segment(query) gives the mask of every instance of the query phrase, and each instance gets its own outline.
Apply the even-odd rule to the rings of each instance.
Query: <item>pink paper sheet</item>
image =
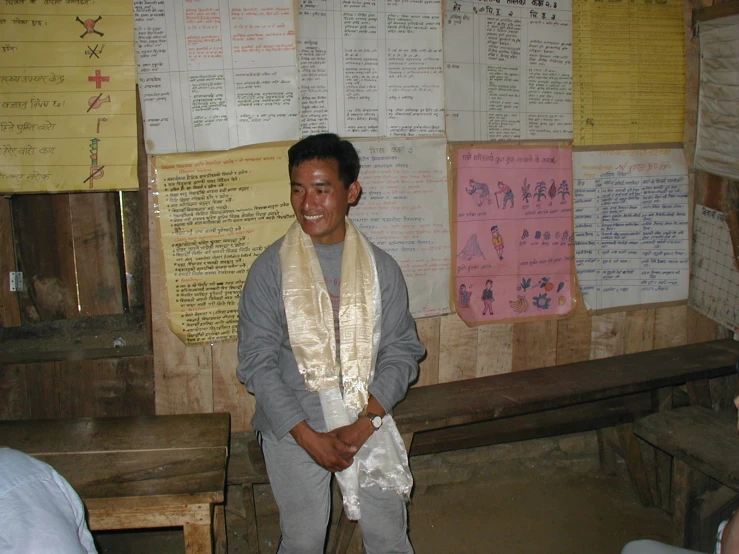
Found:
[[[562,316],[573,309],[572,290],[574,282],[572,263],[574,248],[572,206],[572,182],[571,149],[556,147],[517,148],[494,149],[470,148],[457,150],[456,212],[453,219],[456,229],[455,276],[454,295],[458,314],[466,323],[473,325],[495,321],[546,316]]]

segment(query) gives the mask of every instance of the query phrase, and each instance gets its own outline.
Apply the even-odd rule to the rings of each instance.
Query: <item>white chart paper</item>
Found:
[[[733,252],[725,214],[700,205],[696,205],[693,226],[693,234],[692,275],[688,305],[710,318],[739,334],[739,272],[733,262]]]
[[[416,318],[449,313],[450,259],[450,242],[447,191],[446,144],[443,139],[390,141],[355,141],[362,165],[359,178],[363,191],[358,205],[350,210],[350,218],[370,240],[395,258],[402,270],[408,286],[411,311]]]
[[[686,300],[688,296],[689,268],[689,243],[688,174],[682,149],[652,149],[646,150],[578,152],[573,154],[576,265],[579,283],[587,308],[597,310],[636,305]]]
[[[183,3],[178,0],[134,0],[138,75],[147,153],[152,154],[221,150],[257,143],[297,139],[299,131],[299,107],[294,8],[291,0],[189,0]]]
[[[298,53],[300,70],[301,136],[322,132],[334,132],[346,137],[388,137],[439,136],[444,134],[444,100],[442,58],[442,29],[441,0],[300,0],[298,29]]]
[[[446,94],[446,120],[447,138],[451,141],[468,141],[538,139],[572,139],[572,15],[571,0],[509,0],[505,3],[463,0],[448,0],[444,17],[444,74]]]

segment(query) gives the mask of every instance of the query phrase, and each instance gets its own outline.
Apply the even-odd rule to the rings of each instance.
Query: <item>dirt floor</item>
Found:
[[[669,542],[671,526],[669,516],[656,508],[645,508],[640,505],[623,470],[614,476],[602,475],[595,464],[574,463],[569,465],[526,468],[517,465],[502,472],[496,465],[494,472],[477,471],[472,478],[458,482],[427,485],[426,473],[416,477],[416,487],[409,510],[410,536],[417,554],[482,554],[495,553],[518,554],[580,554],[589,553],[618,554],[625,543],[637,538],[651,538]],[[183,551],[182,533],[178,530],[171,531],[98,534],[100,553],[110,554],[139,553],[175,554]],[[261,553],[274,553],[279,539],[278,515],[267,486],[257,488],[257,508]],[[248,554],[242,518],[228,513],[228,554]],[[359,552],[359,537],[355,537],[350,552]]]

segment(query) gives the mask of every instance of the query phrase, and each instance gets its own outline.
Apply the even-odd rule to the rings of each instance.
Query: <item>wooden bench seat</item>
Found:
[[[697,404],[710,397],[708,379],[734,374],[739,354],[739,342],[727,339],[665,349],[422,387],[412,388],[405,399],[395,407],[394,416],[401,434],[410,441],[410,456],[594,429],[618,425],[615,439],[609,445],[616,446],[625,459],[643,503],[651,503],[646,471],[630,426],[636,418],[659,411],[666,404],[687,405],[689,395]],[[249,520],[254,522],[252,484],[269,482],[252,433],[232,437],[232,457],[228,469],[228,483],[245,485],[244,505]],[[332,547],[332,552],[344,552],[352,531],[351,525],[342,524]],[[688,393],[678,394],[672,388],[688,383]],[[237,448],[248,456],[248,461],[236,462]],[[599,433],[604,457],[606,448],[605,440]],[[249,544],[258,544],[254,525],[254,541]]]
[[[187,554],[213,553],[213,505],[224,502],[225,472],[230,431],[230,417],[228,413],[160,416],[17,421],[0,422],[0,444],[29,454],[51,465],[77,490],[87,509],[89,527],[93,530],[126,529],[183,526]]]
[[[634,431],[639,437],[673,457],[672,504],[674,523],[674,539],[678,545],[701,550],[711,548],[718,521],[725,518],[738,503],[739,485],[739,436],[735,411],[718,413],[699,406],[692,406],[654,414],[639,420],[634,425]],[[706,476],[721,484],[722,488],[714,489]]]

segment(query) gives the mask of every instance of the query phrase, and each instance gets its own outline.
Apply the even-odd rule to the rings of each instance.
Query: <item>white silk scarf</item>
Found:
[[[286,313],[290,342],[299,370],[305,381],[307,390],[318,392],[326,425],[329,431],[354,422],[368,400],[368,387],[373,377],[380,337],[382,311],[380,286],[372,245],[347,217],[342,260],[339,315],[340,349],[337,357],[333,310],[318,258],[311,239],[296,221],[287,231],[279,252],[282,277],[282,295]],[[371,436],[355,456],[352,466],[336,474],[342,492],[344,509],[349,519],[360,520],[359,487],[378,486],[386,490],[394,490],[407,499],[413,486],[404,443],[390,414],[383,418],[383,426]]]

